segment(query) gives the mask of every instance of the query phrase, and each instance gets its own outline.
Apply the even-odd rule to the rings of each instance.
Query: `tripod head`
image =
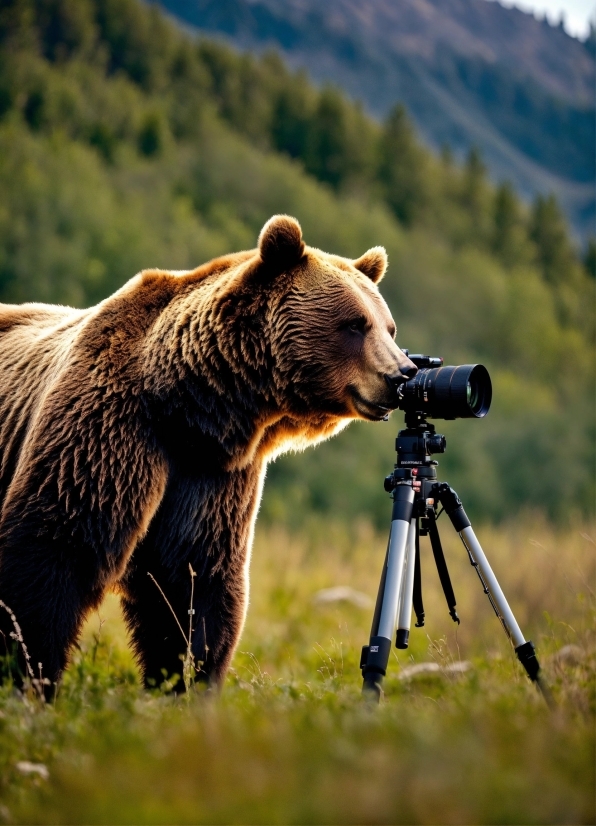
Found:
[[[431,455],[444,453],[446,449],[446,439],[444,435],[436,433],[434,425],[427,422],[423,414],[417,412],[407,413],[405,419],[406,429],[399,431],[396,441],[397,461],[397,467],[419,467],[436,466],[438,461],[431,459]]]
[[[444,453],[446,449],[446,437],[442,434],[436,433],[434,425],[427,422],[424,414],[416,411],[406,413],[405,420],[406,428],[399,431],[395,444],[397,453],[397,459],[393,473],[386,477],[384,486],[386,491],[391,492],[399,482],[410,479],[416,476],[421,479],[436,480],[436,467],[439,463],[431,456]]]

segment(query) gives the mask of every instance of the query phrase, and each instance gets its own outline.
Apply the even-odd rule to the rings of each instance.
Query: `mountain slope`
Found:
[[[305,67],[316,80],[336,82],[378,116],[384,115],[396,100],[403,100],[425,141],[436,148],[447,145],[460,157],[473,145],[480,147],[494,180],[510,179],[526,197],[539,192],[555,192],[579,237],[593,233],[594,205],[594,56],[585,45],[567,35],[561,27],[554,27],[520,11],[482,0],[403,0],[398,4],[385,0],[370,0],[365,5],[352,0],[332,0],[323,4],[310,0],[161,0],[161,4],[179,19],[205,32],[220,34],[239,47],[247,49],[279,48],[290,65]]]

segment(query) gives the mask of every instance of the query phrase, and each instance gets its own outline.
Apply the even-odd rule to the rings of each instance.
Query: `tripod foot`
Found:
[[[370,672],[364,675],[362,694],[364,699],[371,704],[379,704],[384,695],[382,687],[382,680],[383,678],[381,674]]]
[[[409,642],[409,629],[398,628],[396,636],[396,649],[407,649]]]
[[[556,704],[549,686],[548,685],[542,674],[541,668],[535,653],[535,647],[531,641],[527,641],[514,650],[520,662],[526,671],[531,680],[536,684],[550,709],[556,708]]]
[[[547,705],[552,712],[557,706],[557,704],[552,694],[550,687],[544,678],[539,674],[536,680],[536,684],[544,699]]]

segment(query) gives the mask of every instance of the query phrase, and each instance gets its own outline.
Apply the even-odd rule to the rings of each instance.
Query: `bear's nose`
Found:
[[[413,378],[417,374],[418,370],[417,366],[412,362],[408,360],[405,364],[400,367],[397,372],[390,374],[385,374],[385,379],[390,388],[397,389],[400,385]]]
[[[410,366],[404,366],[400,367],[400,373],[408,380],[412,378],[416,375],[418,371],[418,367],[410,361]]]
[[[385,374],[385,380],[389,387],[394,390],[407,381],[415,376],[419,369],[413,364],[410,366],[405,365],[396,372],[391,374]]]

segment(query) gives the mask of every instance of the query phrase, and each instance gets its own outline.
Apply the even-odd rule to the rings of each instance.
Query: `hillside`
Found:
[[[305,67],[314,80],[335,82],[376,116],[383,117],[397,100],[404,103],[426,143],[437,150],[446,144],[461,159],[472,145],[480,147],[494,181],[511,180],[524,197],[554,191],[579,237],[584,239],[594,232],[594,100],[595,65],[593,48],[567,35],[561,26],[553,26],[517,9],[484,0],[405,0],[398,4],[385,0],[372,0],[364,4],[349,0],[335,0],[322,4],[314,0],[189,0],[161,0],[161,4],[175,16],[205,33],[216,33],[242,49],[261,50],[274,45],[292,67]]]
[[[400,345],[444,356],[448,364],[483,359],[493,374],[496,402],[487,420],[444,423],[450,449],[440,467],[476,517],[501,520],[529,507],[564,521],[593,507],[593,278],[574,253],[554,199],[539,198],[527,209],[509,186],[492,187],[476,153],[459,166],[447,154],[437,160],[419,145],[402,109],[395,109],[381,126],[333,90],[318,91],[271,55],[257,60],[213,42],[196,43],[153,10],[131,0],[14,0],[0,7],[0,301],[41,301],[85,305],[98,301],[144,267],[187,268],[230,250],[252,247],[262,224],[276,211],[297,215],[309,244],[354,258],[376,243],[387,246],[391,269],[382,287],[398,323]],[[263,507],[263,518],[303,529],[309,518],[387,522],[387,500],[381,482],[394,461],[393,440],[401,418],[394,414],[391,424],[355,424],[333,442],[300,456],[286,457],[270,468]]]

